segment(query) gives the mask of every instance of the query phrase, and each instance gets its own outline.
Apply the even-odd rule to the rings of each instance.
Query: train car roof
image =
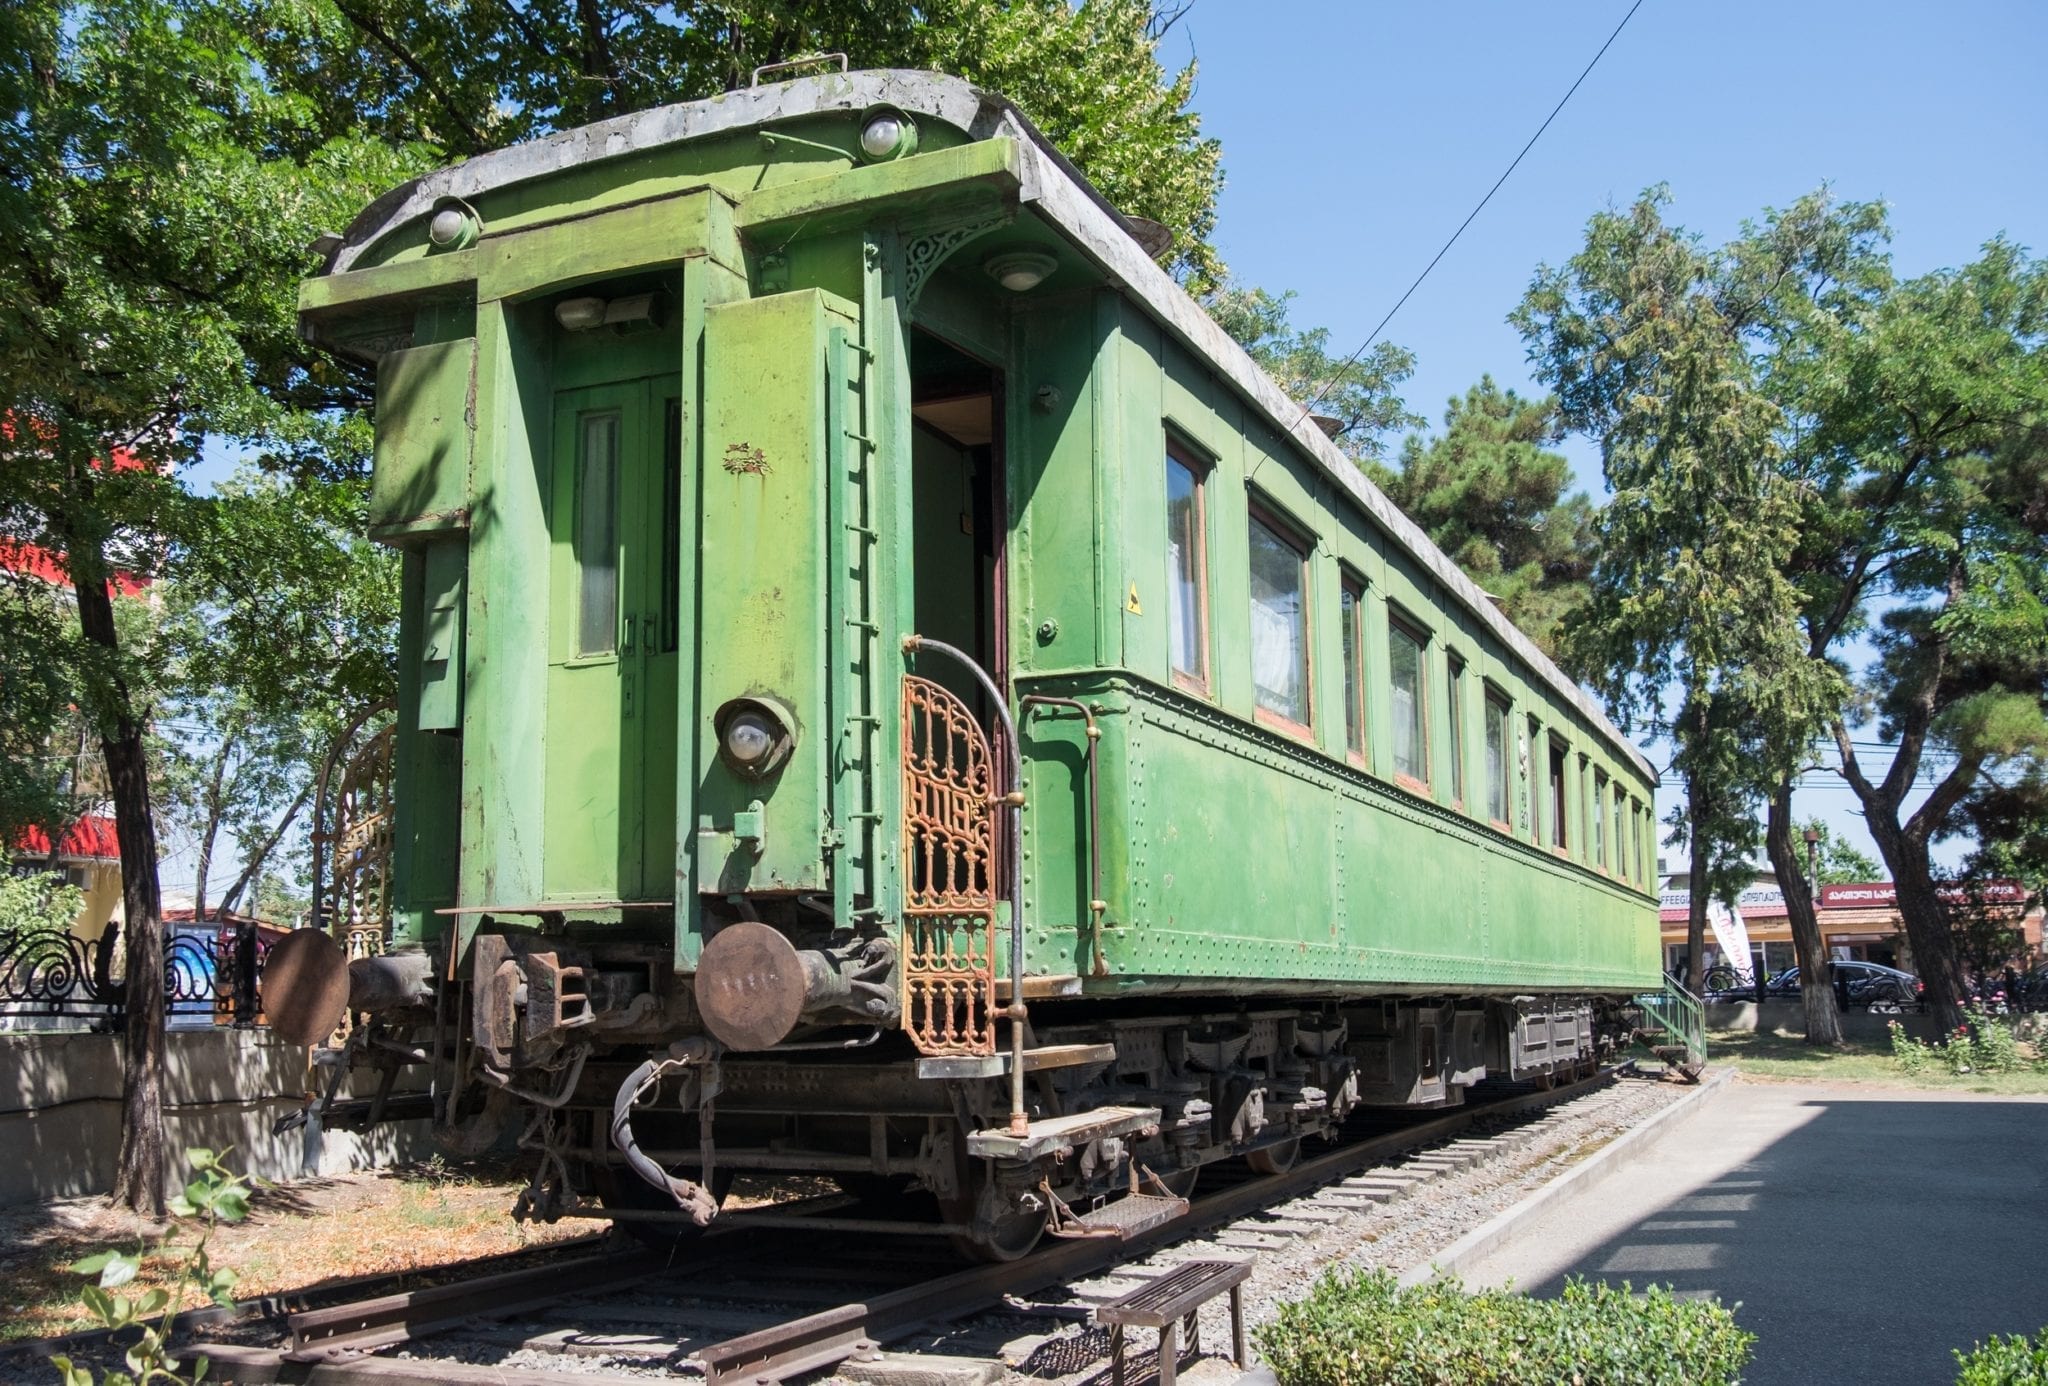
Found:
[[[1019,202],[1029,205],[1188,348],[1204,359],[1276,430],[1348,493],[1371,520],[1423,564],[1433,580],[1647,778],[1658,777],[1645,756],[1613,725],[1595,699],[1562,672],[1307,416],[1301,404],[1287,395],[1137,243],[1126,221],[1012,102],[956,77],[915,70],[873,70],[792,80],[621,116],[483,155],[427,173],[382,195],[351,222],[323,272],[344,273],[373,245],[395,230],[430,215],[438,199],[472,197],[578,167],[719,134],[817,114],[859,112],[880,104],[951,125],[977,140],[1006,136],[1016,141],[1020,162]]]

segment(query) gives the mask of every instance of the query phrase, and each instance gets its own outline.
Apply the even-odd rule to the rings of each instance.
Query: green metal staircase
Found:
[[[1667,973],[1663,991],[1641,993],[1634,999],[1639,1016],[1637,1034],[1661,1060],[1690,1080],[1696,1080],[1706,1065],[1704,1009],[1701,1001]]]

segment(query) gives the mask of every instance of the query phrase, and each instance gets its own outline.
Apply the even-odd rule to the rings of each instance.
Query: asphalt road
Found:
[[[1758,1338],[1745,1386],[1882,1386],[1955,1381],[1954,1350],[1994,1333],[2033,1333],[2048,1325],[2048,1099],[1953,1095],[1862,1086],[1736,1082],[1594,1185],[1539,1214],[1501,1248],[1465,1269],[1468,1285],[1513,1284],[1536,1295],[1555,1293],[1567,1275],[1670,1286],[1680,1294],[1718,1296]]]

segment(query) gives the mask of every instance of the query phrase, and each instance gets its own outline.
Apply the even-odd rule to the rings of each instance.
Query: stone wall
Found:
[[[193,1145],[233,1149],[232,1167],[273,1180],[342,1172],[428,1155],[432,1149],[424,1120],[394,1124],[363,1133],[300,1131],[272,1136],[274,1120],[299,1108],[318,1080],[307,1051],[268,1032],[221,1027],[167,1033],[165,1104],[169,1183],[173,1189],[184,1183],[183,1149]],[[0,1034],[0,1206],[103,1192],[112,1184],[120,1139],[123,1040],[115,1035],[70,1033]]]

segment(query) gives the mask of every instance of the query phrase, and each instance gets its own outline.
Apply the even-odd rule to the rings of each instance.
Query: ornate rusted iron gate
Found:
[[[920,1052],[929,1055],[989,1055],[995,1052],[994,964],[998,873],[995,783],[989,741],[966,705],[941,684],[906,675],[902,694],[903,810],[906,872],[904,1022]]]
[[[312,837],[314,892],[311,927],[327,929],[350,959],[381,954],[389,944],[392,907],[391,884],[393,784],[394,704],[385,701],[366,710],[334,742],[323,766],[316,796]]]

